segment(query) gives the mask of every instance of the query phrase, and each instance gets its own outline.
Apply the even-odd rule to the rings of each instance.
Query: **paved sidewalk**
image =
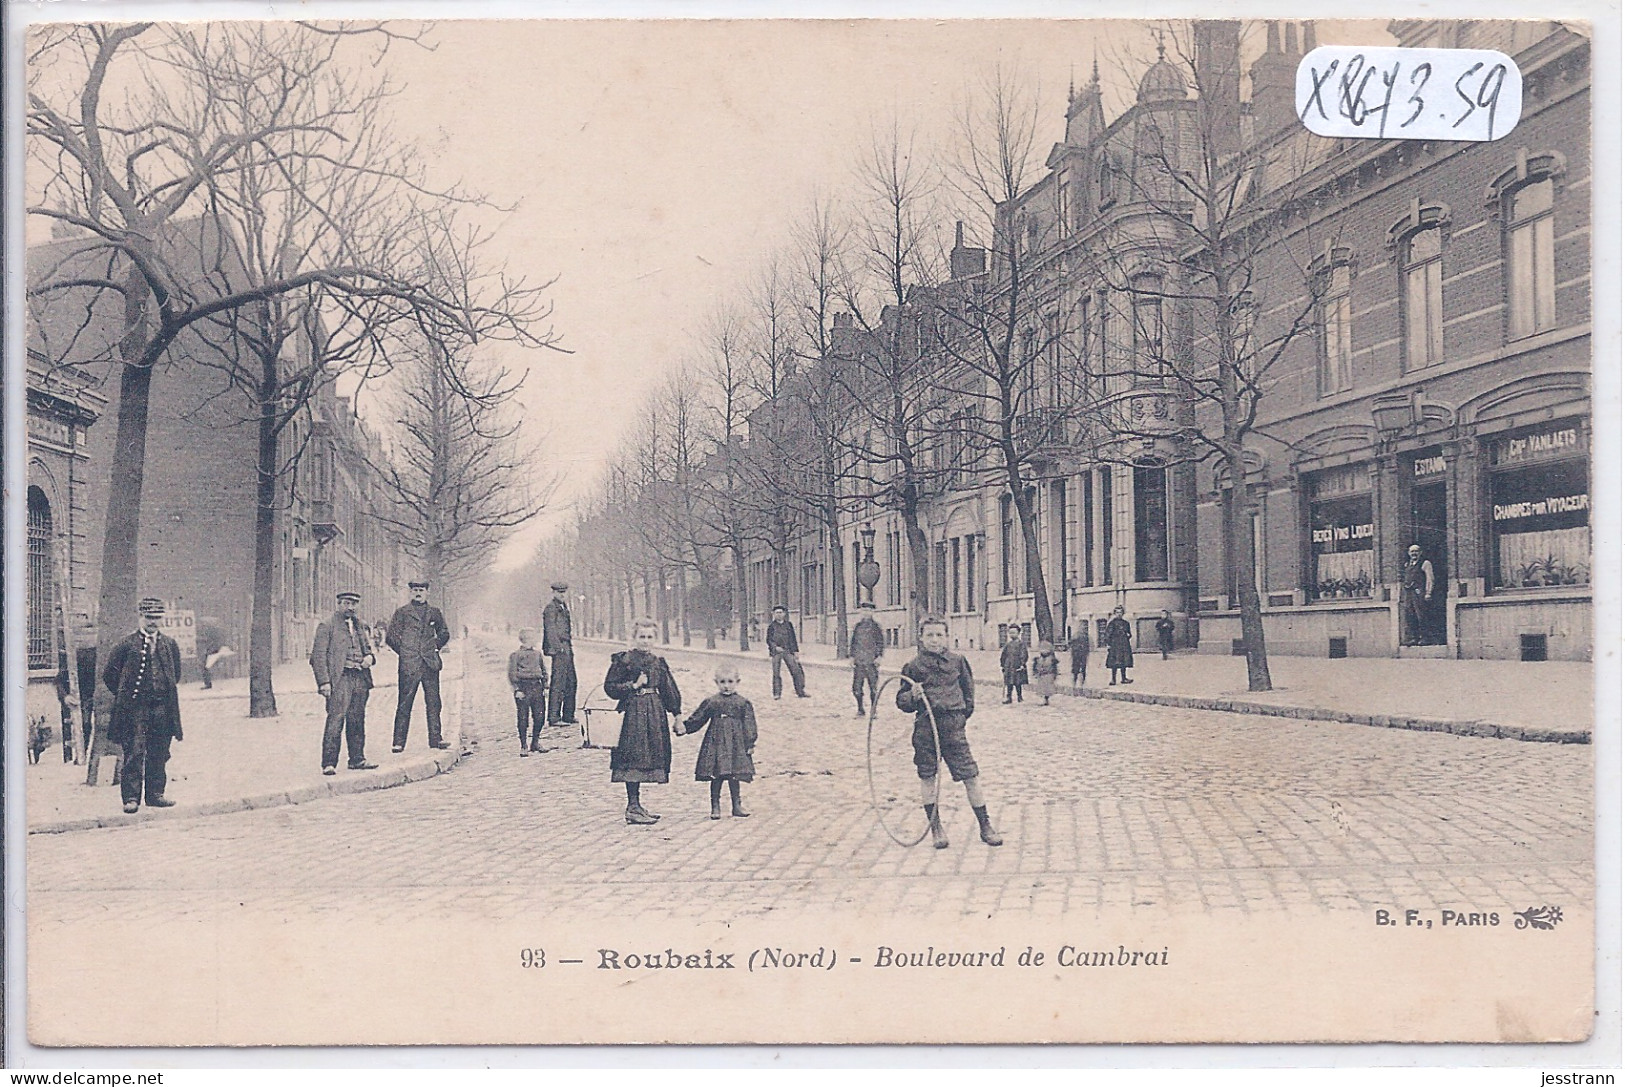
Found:
[[[112,783],[113,759],[106,760],[97,787],[85,785],[87,766],[61,762],[59,743],[46,750],[39,763],[27,766],[27,814],[29,834],[54,833],[303,803],[331,796],[388,788],[431,777],[451,768],[462,754],[463,689],[462,654],[453,646],[442,681],[444,735],[452,746],[443,750],[428,749],[420,693],[406,752],[390,752],[396,686],[393,656],[386,654],[374,672],[377,682],[368,701],[366,755],[379,769],[353,772],[342,766],[333,778],[320,774],[320,749],[326,711],[308,664],[293,661],[275,668],[273,679],[279,716],[255,719],[248,717],[247,676],[217,682],[210,691],[193,682],[181,685],[180,700],[185,739],[171,746],[168,796],[177,802],[174,808],[123,814],[118,787]]]
[[[1164,662],[1157,651],[1137,652],[1131,686],[1107,686],[1103,650],[1092,651],[1084,697],[1174,705],[1182,707],[1335,721],[1495,738],[1589,744],[1595,715],[1593,669],[1590,662],[1544,662],[1371,658],[1326,659],[1280,655],[1269,658],[1274,691],[1248,693],[1243,658],[1181,652]],[[1003,689],[996,650],[964,650],[980,685]],[[846,670],[848,663],[835,660],[833,645],[803,644],[803,663]],[[890,647],[882,661],[882,674],[894,672],[915,650]],[[1069,662],[1063,649],[1059,692],[1070,695]],[[714,651],[735,656],[766,657],[765,645],[741,655],[735,644]],[[706,652],[702,642],[688,648]]]

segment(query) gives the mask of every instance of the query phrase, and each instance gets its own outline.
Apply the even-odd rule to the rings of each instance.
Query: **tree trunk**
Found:
[[[735,615],[738,626],[738,647],[743,652],[748,652],[751,648],[750,641],[747,587],[747,572],[744,560],[744,545],[737,542],[734,546],[734,577]]]
[[[656,595],[657,613],[657,620],[659,624],[661,640],[663,645],[669,645],[671,640],[670,635],[670,594],[667,588],[667,572],[663,566],[656,569],[657,587]]]
[[[273,684],[274,654],[273,623],[273,601],[276,549],[275,512],[279,495],[275,389],[277,378],[275,359],[266,366],[269,372],[263,375],[259,399],[253,588],[249,643],[249,717],[254,718],[275,717],[278,713]]]
[[[928,612],[930,572],[928,539],[920,524],[917,491],[913,483],[904,486],[900,509],[909,548],[913,582],[910,592],[911,624],[910,639],[917,634],[920,622]]]
[[[113,647],[136,622],[139,537],[152,367],[135,366],[146,344],[146,307],[148,298],[144,279],[133,271],[125,280],[124,335],[120,344],[120,392],[103,543],[97,622],[97,661],[99,670],[110,657]],[[114,693],[98,682],[95,701],[95,734],[87,771],[87,784],[95,785]]]
[[[682,646],[689,647],[692,643],[692,637],[689,616],[687,570],[679,566],[678,571],[678,600],[680,611],[680,625],[682,636]]]
[[[1019,484],[1019,474],[1016,474],[1017,488],[1012,495],[1023,537],[1024,560],[1033,598],[1034,622],[1037,639],[1055,644],[1053,615],[1042,564],[1032,492]]]
[[[1231,480],[1231,501],[1225,505],[1230,523],[1226,526],[1236,567],[1233,573],[1236,579],[1243,644],[1246,657],[1249,691],[1268,691],[1273,688],[1268,664],[1258,588],[1255,581],[1255,556],[1252,526],[1253,500],[1245,481],[1245,465],[1239,452],[1226,458]]]
[[[849,656],[848,633],[849,616],[846,593],[845,560],[844,544],[841,538],[838,511],[834,503],[826,503],[825,518],[831,561],[831,585],[836,621],[834,635],[836,659],[845,659]]]

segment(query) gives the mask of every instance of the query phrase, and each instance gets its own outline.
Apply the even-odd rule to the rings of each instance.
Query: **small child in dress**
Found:
[[[730,794],[732,816],[747,817],[750,813],[742,807],[739,783],[753,781],[754,769],[752,755],[758,734],[752,703],[737,693],[741,675],[735,664],[719,664],[713,674],[719,692],[705,699],[676,730],[678,734],[693,733],[709,726],[699,750],[695,770],[696,781],[710,781],[711,819],[721,819],[721,787],[726,780]]]
[[[1038,646],[1039,653],[1033,658],[1032,673],[1037,691],[1042,695],[1044,705],[1049,707],[1051,698],[1056,691],[1059,663],[1052,644],[1048,641],[1041,641]]]

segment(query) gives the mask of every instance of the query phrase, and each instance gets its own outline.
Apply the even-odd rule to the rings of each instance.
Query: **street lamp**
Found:
[[[874,557],[874,549],[875,531],[871,523],[866,522],[858,533],[864,550],[864,557],[857,567],[857,579],[865,591],[867,601],[871,606],[874,602],[873,590],[880,577],[880,568]]]

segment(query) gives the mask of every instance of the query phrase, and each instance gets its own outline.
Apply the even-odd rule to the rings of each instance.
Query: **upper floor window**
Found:
[[[1335,250],[1316,271],[1317,288],[1320,298],[1318,310],[1318,395],[1323,397],[1352,389],[1352,267],[1346,250]]]
[[[1509,306],[1508,339],[1522,338],[1556,327],[1553,210],[1554,182],[1548,177],[1529,182],[1504,194],[1507,292]]]
[[[1132,300],[1134,364],[1136,375],[1144,379],[1160,380],[1165,376],[1164,347],[1164,324],[1162,279],[1154,274],[1141,274],[1132,280]]]
[[[1417,230],[1408,235],[1403,243],[1402,268],[1407,367],[1413,369],[1435,365],[1443,360],[1442,268],[1442,231],[1437,225]]]

